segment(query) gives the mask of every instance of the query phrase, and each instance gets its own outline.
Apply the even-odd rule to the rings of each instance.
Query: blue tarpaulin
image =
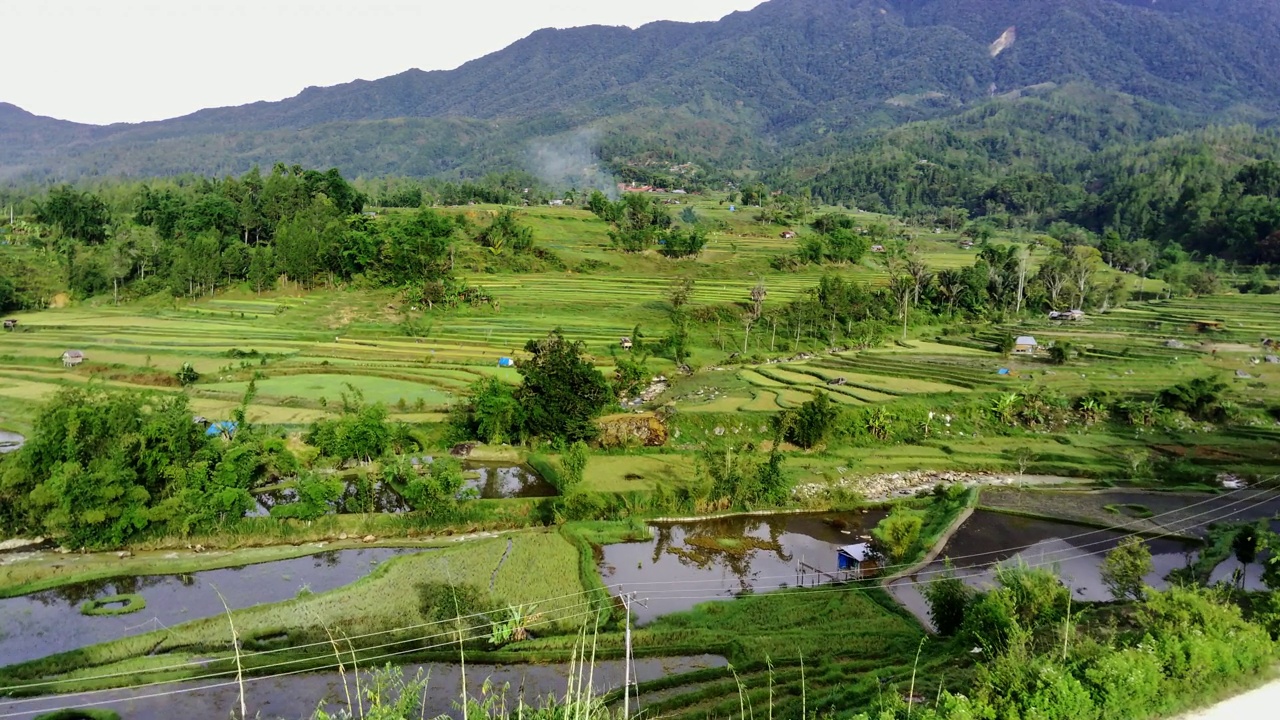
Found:
[[[507,357],[502,357],[499,361],[499,366],[506,368],[510,367],[514,367],[514,359]]]
[[[998,370],[998,374],[1001,375],[1010,375],[1010,370],[1006,368],[1002,368]]]
[[[225,435],[232,438],[238,428],[238,424],[233,421],[226,421],[222,422],[213,422],[206,431],[206,435],[211,436]]]

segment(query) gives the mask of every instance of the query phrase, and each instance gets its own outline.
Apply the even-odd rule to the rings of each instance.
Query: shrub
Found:
[[[1005,588],[1000,588],[979,596],[969,605],[966,611],[960,634],[968,642],[974,643],[981,647],[988,658],[995,657],[1003,653],[1013,644],[1022,640],[1024,633],[1017,620],[1016,606],[1012,592]]]
[[[597,494],[584,491],[574,491],[563,498],[558,512],[561,520],[568,521],[600,520],[607,514],[608,508],[603,499]]]
[[[288,504],[273,506],[270,511],[273,518],[302,520],[307,521],[316,519],[334,511],[344,491],[344,483],[336,478],[328,478],[312,473],[302,473],[297,482],[297,501]]]
[[[1105,653],[1084,671],[1084,675],[1092,690],[1102,720],[1124,720],[1148,716],[1153,708],[1158,706],[1161,695],[1163,676],[1159,660],[1152,654],[1136,648],[1129,648],[1118,652]]]
[[[953,635],[959,631],[964,621],[966,609],[972,599],[973,591],[960,579],[953,574],[949,561],[946,571],[941,578],[925,585],[924,595],[929,604],[929,612],[930,618],[938,634],[945,636]]]
[[[1116,600],[1128,599],[1141,600],[1145,591],[1143,578],[1153,570],[1151,553],[1144,541],[1137,537],[1128,537],[1106,555],[1101,570],[1102,580]]]
[[[825,441],[840,416],[840,411],[832,402],[828,394],[820,390],[814,390],[813,399],[805,403],[795,411],[786,434],[787,440],[802,448],[809,449]]]
[[[560,458],[561,472],[560,477],[565,487],[556,488],[562,493],[566,493],[570,489],[578,485],[583,481],[585,469],[589,458],[589,449],[585,442],[579,440],[570,445]]]
[[[924,523],[924,512],[897,508],[872,530],[872,535],[883,550],[894,562],[900,562],[911,556],[919,542]]]
[[[184,386],[188,386],[197,383],[201,376],[190,363],[184,363],[180,369],[176,374],[179,383]]]
[[[1066,613],[1071,593],[1052,570],[1019,564],[1001,566],[996,569],[996,578],[1002,589],[1009,592],[1014,604],[1014,610],[1022,627],[1032,628],[1062,619]]]

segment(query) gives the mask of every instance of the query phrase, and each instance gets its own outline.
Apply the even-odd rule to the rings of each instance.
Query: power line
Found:
[[[124,701],[132,701],[169,696],[236,685],[237,681],[228,681],[192,688],[184,688],[132,697],[103,700],[79,704],[83,707],[90,707]],[[342,667],[346,662],[340,659],[336,663],[244,679],[244,684],[308,673],[324,671]],[[811,588],[786,590],[769,593],[770,597],[800,592],[807,595],[826,594],[837,592],[864,592],[872,588],[858,586],[841,586],[816,589]],[[425,647],[417,647],[385,654],[371,658],[365,658],[364,662],[373,662],[453,645],[455,641],[448,641]],[[104,689],[64,695],[43,696],[10,701],[10,705],[54,699],[81,697],[115,691],[121,689]],[[128,689],[133,690],[161,685],[169,685],[181,682],[197,682],[202,679],[214,679],[224,676],[229,673],[217,673],[201,678],[159,682],[148,685],[136,686]],[[552,622],[570,620],[591,615],[595,612],[590,609],[565,618],[551,619],[530,625],[544,625]],[[700,596],[666,597],[657,599],[716,599],[718,596]],[[1225,515],[1219,515],[1206,521],[1188,527],[1196,527],[1214,522],[1233,513],[1229,512]],[[1,714],[0,719],[13,718],[25,714],[30,711]],[[1040,567],[1056,564],[1058,560],[1046,563],[1030,563],[1028,567]],[[1101,554],[1100,552],[1088,552],[1070,559],[1076,559]],[[926,585],[937,581],[916,581],[904,585]],[[392,646],[399,642],[362,649],[364,651]],[[1197,517],[1218,512],[1219,509],[1204,512],[1192,517]],[[1267,494],[1261,492],[1237,504]],[[480,625],[468,629],[480,629],[488,625]],[[282,666],[299,662],[295,661],[278,664]],[[1167,537],[1173,533],[1165,533],[1156,537]],[[433,637],[442,637],[451,633],[444,633]]]
[[[1231,509],[1260,497],[1267,498],[1248,507],[1255,507],[1264,503],[1271,498],[1266,491],[1262,490],[1249,497],[1234,501],[1227,506],[1212,509],[1186,517],[1184,521],[1211,514],[1226,511],[1225,513],[1201,523],[1195,523],[1183,529],[1189,529],[1214,522],[1235,513]],[[344,638],[345,641],[360,639],[407,631],[460,620],[487,616],[486,613],[474,613],[467,616],[420,624]],[[240,657],[244,658],[304,649],[332,644],[331,642],[321,641],[312,643],[245,654]],[[797,588],[770,592],[769,595],[774,596],[798,590],[811,594],[839,591],[866,591],[865,587],[851,586],[825,589]],[[137,689],[181,682],[194,682],[206,679],[214,679],[232,674],[232,670],[203,676],[175,681],[161,681],[135,686],[130,689]],[[415,638],[395,641],[378,645],[360,648],[360,651],[376,650],[408,642],[443,637],[453,633],[441,633]],[[1160,514],[1148,519],[1179,513],[1220,498],[1243,492],[1247,489],[1241,489],[1175,510]],[[722,594],[710,595],[678,596],[658,596],[653,599],[666,600],[710,600],[722,598]],[[0,693],[16,690],[53,685],[63,681],[45,681],[0,688]],[[1041,567],[1055,564],[1064,560],[1073,560],[1100,554],[1096,552],[1087,552],[1080,555],[1029,565],[1029,567]],[[962,556],[954,559],[972,558],[1012,551],[1029,549],[1035,545],[1024,546]],[[292,665],[313,660],[315,658],[301,658],[258,667],[256,670]],[[674,581],[639,583],[645,585],[665,585],[669,586],[695,584],[720,581],[698,581]],[[76,679],[82,681],[89,681],[109,679],[126,675],[135,675],[137,672],[123,672]],[[80,697],[114,690],[118,688],[106,688],[97,690],[84,691],[62,695],[56,695],[51,697]],[[203,664],[198,662],[189,662],[166,667],[151,669],[146,672],[162,672]],[[585,590],[541,601],[538,604],[556,600],[576,597],[597,592],[598,589]],[[1103,532],[1118,530],[1124,526],[1114,526],[1108,529],[1097,529],[1064,539],[1065,540],[1076,539]],[[914,580],[910,582],[896,582],[894,586],[923,586],[937,581],[934,580]],[[41,697],[13,699],[9,704],[18,704],[42,700],[52,696],[39,696]],[[282,675],[290,675],[299,672],[314,672],[338,666],[330,665],[290,672]],[[949,570],[919,572],[913,578],[943,574]],[[461,629],[466,631],[483,629],[490,626],[490,622]],[[1080,546],[1091,547],[1110,542],[1116,538],[1110,538]],[[595,603],[590,600],[585,602],[575,604],[561,610],[574,609]],[[989,564],[972,566],[968,569],[988,568],[1000,565],[998,561]],[[391,655],[396,655],[424,651],[429,648],[415,648]],[[566,618],[557,618],[561,620],[592,614],[592,609]],[[678,590],[669,590],[653,589],[650,593],[680,592]],[[1154,535],[1158,538],[1171,536],[1176,533],[1170,532]],[[615,588],[621,589],[621,584],[604,585],[604,589]],[[1143,535],[1145,533],[1132,533],[1121,538]],[[793,576],[778,576],[786,579]],[[1062,550],[1050,554],[1070,551]],[[540,624],[556,621],[548,620]],[[10,716],[0,715],[1,718]],[[757,580],[770,578],[764,577]]]
[[[395,633],[401,633],[455,621],[486,617],[489,613],[480,612],[457,617],[357,635],[344,637],[345,641],[358,640]],[[242,659],[278,653],[332,645],[331,641],[317,641],[301,645],[257,651],[241,654]],[[202,661],[192,661],[151,669],[146,672],[163,672],[204,665]],[[63,681],[47,681],[27,684],[0,687],[0,694],[10,691],[57,684]],[[595,588],[537,601],[537,605],[599,592],[600,588]],[[106,674],[82,679],[88,681],[106,679],[139,674],[135,671]],[[578,607],[585,603],[578,603],[567,608]],[[603,589],[607,592],[611,586],[607,585]],[[470,629],[489,626],[487,624]]]
[[[1222,494],[1177,509],[1154,515],[1143,519],[1151,521],[1173,515],[1235,495],[1248,492],[1248,487]],[[1103,533],[1133,530],[1134,522],[1129,522],[1102,528],[1098,528],[1060,539],[1067,542]],[[640,588],[678,584],[706,584],[722,582],[718,579],[710,579],[673,581],[641,581],[626,583],[626,587],[636,587]],[[1033,548],[1034,544],[1025,545],[957,556],[948,556],[953,560],[964,560]],[[1189,520],[1222,509],[1233,507],[1265,495],[1266,491],[1259,491],[1243,500],[1237,500],[1227,504],[1222,508],[1215,508],[1205,512],[1186,516],[1183,520]],[[1139,531],[1124,536],[1150,536],[1158,538],[1169,537],[1180,533],[1174,532],[1156,533]],[[905,569],[914,566],[914,562],[882,566],[883,571]],[[759,576],[755,580],[783,580],[791,578],[795,574],[771,576]],[[615,583],[611,586],[621,587],[623,583]],[[1260,502],[1250,508],[1263,504]],[[1199,525],[1190,525],[1188,529]]]
[[[359,651],[376,650],[409,642],[439,638],[462,632],[485,629],[491,627],[492,623],[487,622],[481,624],[432,635],[416,636],[377,645],[361,647]],[[180,682],[206,680],[235,674],[235,671],[229,670],[176,681],[171,680],[159,681],[133,686],[135,688],[141,688]],[[54,685],[64,681],[54,680],[0,688],[0,693],[17,690]],[[257,670],[288,666],[311,661],[316,658],[309,656],[261,666],[252,669]],[[275,649],[269,652],[283,652],[321,646],[332,646],[340,643],[335,640]],[[116,673],[75,679],[81,682],[95,681],[140,673],[136,672]],[[163,672],[199,665],[203,663],[183,663],[183,664],[146,670],[145,672]],[[76,697],[113,690],[115,687],[64,694],[59,697]],[[593,600],[565,607],[560,610],[570,610],[594,604]],[[404,631],[406,629],[395,629],[363,635],[358,637],[371,637],[377,635]],[[39,697],[14,699],[11,703],[35,702]],[[431,624],[441,624],[456,621],[474,615],[437,621]],[[241,659],[248,658],[251,654],[240,654]],[[342,642],[353,638],[343,637]],[[263,651],[257,655],[267,654]]]
[[[183,688],[150,694],[80,703],[78,707],[91,707],[120,702],[126,702],[170,696],[238,685],[237,681],[227,681],[190,688]],[[344,666],[347,662],[339,659],[338,663],[317,668],[307,668],[269,675],[245,678],[243,684],[287,677],[295,675],[332,669]],[[457,642],[451,640],[439,644],[384,654],[370,658],[365,658],[364,662],[371,663],[399,656],[452,646]],[[58,700],[63,698],[82,696],[86,694],[135,689],[147,686],[137,686],[132,688],[91,691],[81,694],[43,696],[36,698],[28,698],[10,702],[11,705],[21,701]],[[538,626],[561,620],[569,620],[592,615],[593,611],[588,611],[555,620],[550,619],[537,623],[531,623],[530,626]],[[17,712],[0,714],[0,718],[15,718],[36,711],[24,710]],[[179,681],[171,681],[163,684],[174,684],[178,682],[197,682],[199,678]]]

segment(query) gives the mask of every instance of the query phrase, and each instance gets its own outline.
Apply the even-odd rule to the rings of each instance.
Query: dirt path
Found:
[[[960,514],[934,544],[921,561],[910,567],[892,575],[884,577],[881,582],[882,586],[887,588],[894,581],[916,574],[935,561],[951,538],[972,515],[976,508],[968,507]]]
[[[1246,720],[1276,716],[1276,708],[1280,706],[1280,681],[1274,681],[1269,684],[1248,693],[1231,698],[1209,708],[1180,716],[1174,720]]]

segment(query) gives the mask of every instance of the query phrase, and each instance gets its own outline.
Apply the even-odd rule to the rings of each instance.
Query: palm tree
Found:
[[[954,312],[957,303],[964,290],[964,282],[963,273],[957,269],[946,269],[939,272],[937,276],[937,285],[939,294],[948,305],[949,309]]]

